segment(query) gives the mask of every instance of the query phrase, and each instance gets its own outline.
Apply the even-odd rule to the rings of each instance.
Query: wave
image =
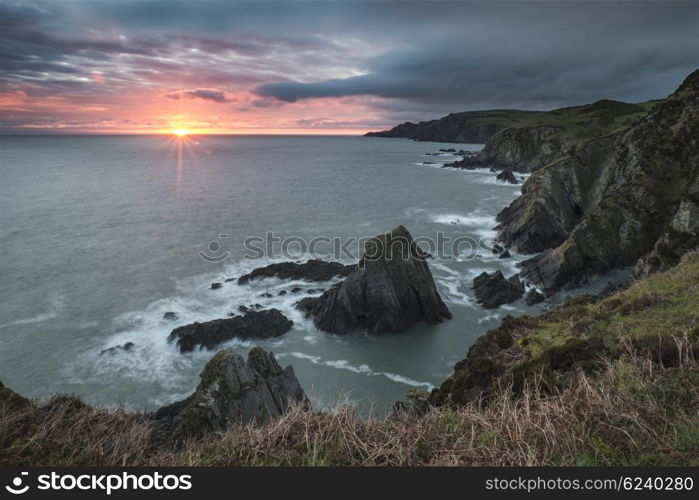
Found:
[[[192,384],[192,372],[201,369],[214,352],[205,350],[182,354],[167,338],[174,328],[192,323],[209,321],[240,313],[239,307],[257,304],[260,309],[277,308],[294,323],[292,331],[306,332],[304,339],[309,343],[315,343],[316,328],[293,304],[305,297],[321,295],[320,289],[326,289],[339,279],[319,283],[271,278],[255,280],[245,285],[238,285],[236,281],[225,282],[226,278],[237,277],[258,267],[273,263],[272,259],[229,263],[222,272],[187,278],[176,283],[179,294],[156,300],[141,309],[126,312],[114,317],[109,335],[98,337],[72,361],[66,364],[65,370],[70,379],[77,383],[83,383],[93,377],[112,377],[116,375],[130,380],[156,382],[171,391]],[[278,348],[288,342],[291,332],[282,337],[255,341],[235,339],[222,343],[220,348],[228,347],[246,349],[259,345],[268,348]],[[133,341],[135,347],[128,351],[117,350],[100,356],[101,351]],[[175,321],[163,319],[166,312],[173,312],[178,316]],[[221,288],[213,290],[209,287],[212,282],[222,282]],[[297,286],[303,290],[295,295],[289,291]],[[278,295],[283,290],[287,291],[285,295]],[[317,291],[309,294],[310,288]]]
[[[368,365],[364,364],[357,366],[353,365],[345,360],[324,360],[319,356],[311,355],[299,352],[291,352],[287,353],[279,353],[276,357],[291,357],[308,361],[314,364],[344,370],[350,371],[354,373],[369,376],[382,376],[394,382],[399,383],[413,387],[424,387],[428,390],[432,390],[435,386],[428,382],[421,382],[402,375],[389,372],[373,371]]]
[[[17,326],[31,324],[43,323],[56,318],[62,314],[65,308],[64,300],[61,295],[53,295],[49,302],[49,306],[47,311],[30,317],[22,318],[1,324],[0,323],[0,328],[4,328],[13,326]]]

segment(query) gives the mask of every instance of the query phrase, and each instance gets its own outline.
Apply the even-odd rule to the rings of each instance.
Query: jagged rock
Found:
[[[418,247],[405,227],[399,226],[391,232],[372,238],[366,242],[362,260],[345,280],[318,297],[306,297],[296,305],[313,318],[315,325],[321,330],[337,333],[348,333],[358,329],[366,329],[372,332],[402,331],[419,322],[437,323],[451,315],[438,293],[431,273],[425,259],[425,254]]]
[[[175,321],[179,319],[179,317],[175,312],[169,311],[164,313],[163,318],[165,320],[171,321]]]
[[[483,272],[473,280],[473,288],[477,300],[484,308],[494,308],[504,304],[508,304],[516,300],[524,294],[524,286],[520,281],[517,273],[506,280],[502,273],[499,270],[491,274]]]
[[[393,418],[411,420],[417,419],[428,413],[432,406],[429,401],[429,393],[422,389],[408,391],[405,400],[394,403],[392,411]]]
[[[127,352],[131,350],[135,345],[133,342],[126,342],[125,344],[121,345],[114,346],[100,351],[99,354],[100,356],[106,354],[113,355],[120,351]]]
[[[203,323],[195,323],[174,329],[167,338],[169,342],[176,340],[181,353],[191,351],[196,347],[212,349],[222,342],[235,338],[247,339],[252,338],[257,338],[261,339],[277,337],[289,331],[293,325],[292,321],[288,319],[277,309],[270,309],[261,311],[252,311],[248,310],[241,316],[234,316],[230,318],[219,319]]]
[[[542,302],[545,300],[545,296],[535,289],[531,289],[525,296],[524,300],[527,305],[531,306]]]
[[[15,411],[32,406],[32,404],[30,400],[16,393],[7,387],[0,381],[0,414],[4,413],[4,411],[10,412]]]
[[[218,289],[222,287],[222,283],[216,282],[212,283],[211,284],[211,289],[213,290]]]
[[[452,148],[443,148],[438,150],[441,152],[450,153],[455,153],[456,151],[456,149]]]
[[[251,273],[241,276],[238,280],[238,284],[245,284],[252,280],[273,277],[281,279],[286,279],[316,281],[326,281],[339,276],[347,276],[353,269],[355,265],[346,265],[336,262],[329,262],[316,259],[311,259],[304,263],[289,262],[277,263],[253,270]]]
[[[517,178],[514,176],[512,168],[509,167],[502,170],[496,177],[497,180],[505,182],[512,184],[518,184]]]
[[[249,352],[247,362],[240,356],[228,349],[220,351],[209,361],[200,375],[200,382],[195,392],[188,398],[159,409],[154,416],[165,428],[171,430],[173,439],[180,440],[191,436],[199,437],[211,432],[223,430],[232,423],[254,423],[261,424],[279,417],[287,411],[291,404],[308,404],[307,398],[297,379],[291,366],[282,369],[273,354],[257,347]]]
[[[681,254],[699,244],[692,232],[678,231],[674,226],[685,227],[683,221],[697,220],[690,215],[697,200],[691,192],[699,176],[699,158],[696,138],[699,134],[699,71],[694,71],[674,94],[655,105],[647,116],[614,133],[581,144],[566,156],[536,172],[525,182],[522,196],[498,215],[499,239],[523,252],[545,251],[522,264],[521,276],[541,285],[550,294],[582,276],[636,264],[637,276],[677,263]]]
[[[655,243],[653,249],[647,254],[639,259],[634,268],[634,276],[639,277],[655,272],[666,270],[675,265],[686,252],[695,248],[699,248],[699,174],[685,197],[681,202],[667,230]]]
[[[287,291],[285,290],[280,290],[278,294],[279,296],[283,296],[287,294]]]
[[[299,287],[294,287],[291,289],[291,293],[296,294],[303,290]]]
[[[503,259],[507,258],[511,258],[511,254],[510,254],[509,250],[506,249],[498,255],[498,258]]]

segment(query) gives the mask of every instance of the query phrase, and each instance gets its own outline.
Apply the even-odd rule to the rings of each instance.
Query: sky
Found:
[[[699,63],[699,1],[546,2],[392,1],[194,1],[147,0],[31,1],[0,0],[0,133],[171,133],[175,128],[197,133],[292,133],[355,134],[388,128],[402,122],[432,119],[453,112],[484,109],[550,109],[592,102],[605,98],[636,102],[668,96]]]

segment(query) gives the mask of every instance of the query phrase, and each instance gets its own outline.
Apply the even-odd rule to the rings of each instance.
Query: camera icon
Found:
[[[204,251],[199,252],[200,257],[207,262],[212,263],[219,263],[224,261],[230,257],[230,252],[226,251],[222,251],[222,247],[220,240],[229,238],[229,234],[218,234],[218,240],[212,241],[208,244],[207,248],[208,252]]]
[[[28,491],[29,485],[22,486],[23,482],[23,476],[27,476],[29,472],[21,472],[20,476],[13,478],[11,485],[6,485],[5,487],[7,491],[13,494],[18,494],[16,495],[22,494]]]

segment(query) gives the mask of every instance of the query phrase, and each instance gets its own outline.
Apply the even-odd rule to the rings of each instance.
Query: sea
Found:
[[[498,325],[504,315],[535,314],[573,294],[595,291],[607,282],[604,276],[580,290],[562,292],[545,304],[529,307],[520,301],[488,311],[475,302],[471,288],[473,278],[484,271],[502,270],[509,277],[526,256],[513,253],[509,259],[495,259],[487,244],[495,235],[495,215],[520,194],[521,186],[501,183],[491,171],[440,168],[460,156],[439,149],[479,151],[481,144],[452,144],[347,136],[191,136],[180,138],[162,136],[2,136],[0,145],[0,381],[21,394],[42,400],[58,393],[75,394],[96,405],[149,411],[187,396],[196,388],[199,372],[216,351],[204,350],[183,354],[166,338],[175,327],[237,314],[240,306],[278,309],[295,323],[291,332],[273,340],[233,341],[220,345],[244,355],[256,345],[272,351],[283,366],[291,365],[316,408],[325,409],[341,404],[355,405],[360,412],[383,415],[411,389],[431,390],[442,382],[479,336]],[[422,324],[400,333],[334,335],[320,331],[293,306],[302,297],[318,295],[338,280],[322,283],[269,279],[238,285],[234,278],[272,262],[301,261],[315,257],[351,263],[361,254],[361,240],[390,230],[402,223],[434,256],[428,262],[440,293],[454,317],[436,325]],[[174,312],[178,320],[165,320],[165,312]],[[132,342],[132,349],[111,348]]]

